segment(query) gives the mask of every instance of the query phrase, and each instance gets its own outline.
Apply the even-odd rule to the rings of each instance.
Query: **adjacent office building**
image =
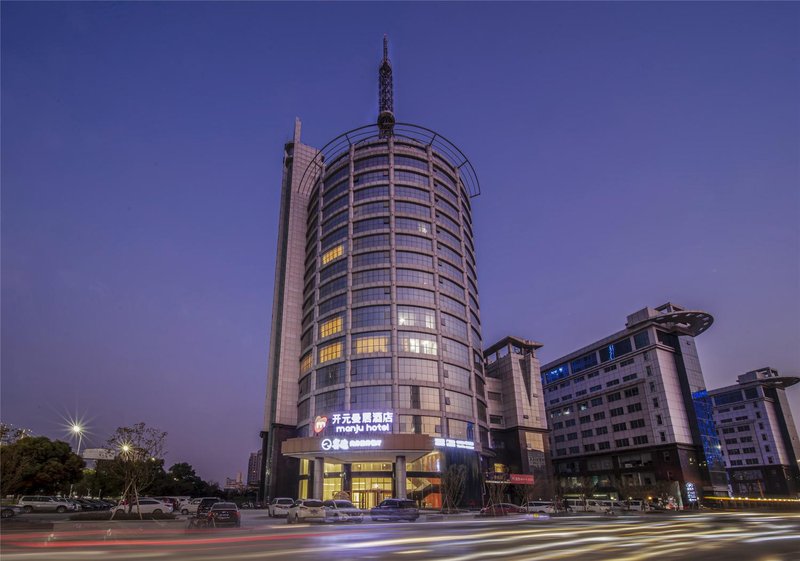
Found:
[[[553,457],[554,475],[561,492],[577,489],[595,494],[658,492],[660,486],[670,485],[668,491],[676,493],[680,487],[684,502],[694,500],[699,493],[726,494],[727,483],[718,440],[714,430],[711,401],[706,390],[694,339],[711,326],[713,319],[707,312],[688,310],[668,302],[654,309],[646,308],[628,316],[626,328],[543,366],[542,375]]]
[[[325,499],[346,494],[360,507],[371,507],[385,497],[409,497],[432,507],[441,504],[441,475],[451,464],[467,465],[467,502],[480,503],[480,477],[490,454],[476,261],[472,227],[471,199],[480,192],[474,170],[460,150],[439,134],[419,126],[396,122],[393,110],[392,70],[385,41],[379,69],[379,111],[377,123],[341,134],[319,150],[301,143],[299,122],[292,141],[285,146],[277,258],[263,438],[262,497],[316,497]]]
[[[262,451],[258,449],[258,451],[251,453],[248,460],[247,483],[247,488],[252,490],[260,488],[261,482]]]
[[[709,394],[713,402],[713,412],[733,495],[741,497],[796,497],[800,491],[800,442],[786,395],[786,389],[800,382],[800,378],[793,376],[782,376],[773,368],[763,368],[738,376],[737,384],[713,390]]]

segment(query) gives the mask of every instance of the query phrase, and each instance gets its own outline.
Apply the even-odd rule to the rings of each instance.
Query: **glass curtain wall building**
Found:
[[[299,126],[286,150],[266,410],[263,436],[265,485],[263,496],[312,497],[326,499],[346,494],[364,508],[390,496],[409,497],[431,506],[441,505],[440,476],[453,463],[468,465],[468,479],[480,479],[480,452],[489,446],[477,277],[470,200],[480,192],[474,170],[460,150],[440,135],[422,127],[395,122],[392,105],[391,70],[385,43],[380,75],[378,124],[346,132],[318,151],[301,144]]]

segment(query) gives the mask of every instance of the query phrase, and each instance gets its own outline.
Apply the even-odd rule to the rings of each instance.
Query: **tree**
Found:
[[[458,465],[450,465],[442,475],[441,480],[441,486],[443,501],[442,510],[456,510],[462,501],[466,483],[466,466],[460,464]]]
[[[8,423],[0,422],[0,445],[6,445],[13,444],[23,438],[30,436],[31,434],[30,430],[16,427]]]
[[[107,443],[109,448],[117,450],[117,457],[108,464],[112,472],[121,478],[124,483],[123,496],[127,501],[129,513],[139,495],[150,487],[163,471],[163,462],[162,457],[164,452],[167,433],[151,427],[147,427],[145,423],[141,422],[129,427],[118,427]]]
[[[72,452],[69,444],[61,441],[53,441],[46,437],[26,437],[18,440],[12,444],[4,445],[0,454],[0,494],[4,495],[23,493],[55,494],[66,491],[69,485],[81,480],[84,463],[82,459]]]

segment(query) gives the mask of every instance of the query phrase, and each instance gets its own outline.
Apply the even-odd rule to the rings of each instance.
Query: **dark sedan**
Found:
[[[371,509],[370,516],[373,521],[386,520],[398,520],[415,521],[419,516],[419,511],[414,501],[403,499],[386,499],[377,506]]]
[[[479,516],[493,517],[494,516],[505,516],[511,514],[521,514],[526,513],[526,508],[509,503],[497,503],[486,507],[480,510]]]
[[[218,502],[213,504],[208,512],[208,524],[213,527],[222,526],[230,526],[239,527],[241,524],[241,518],[239,510],[236,504],[231,502]]]

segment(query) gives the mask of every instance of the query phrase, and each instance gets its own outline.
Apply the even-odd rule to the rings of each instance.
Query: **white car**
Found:
[[[326,519],[326,510],[322,501],[317,499],[299,499],[288,509],[287,520],[289,524],[307,521],[315,521],[324,522]]]
[[[138,514],[154,514],[171,513],[173,509],[172,505],[157,500],[149,497],[139,497],[138,502],[138,506],[135,502],[130,508],[130,512]],[[129,505],[123,500],[119,505],[111,509],[111,512],[128,512]]]
[[[523,506],[528,513],[542,513],[551,514],[556,512],[554,505],[552,501],[530,501],[523,505]]]
[[[198,507],[203,498],[195,498],[180,504],[180,510],[181,514],[186,515],[193,515],[197,514]]]
[[[290,498],[274,498],[268,507],[268,514],[270,517],[287,516],[289,508],[294,505],[296,501]]]
[[[21,507],[25,513],[36,512],[55,512],[59,513],[70,512],[77,510],[75,504],[66,500],[50,496],[22,496],[19,501],[17,506]]]

